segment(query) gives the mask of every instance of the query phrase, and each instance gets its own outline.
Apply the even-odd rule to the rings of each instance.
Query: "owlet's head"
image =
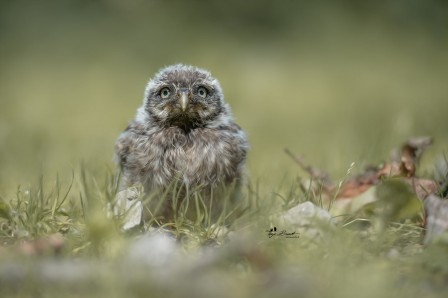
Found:
[[[144,104],[138,113],[147,113],[150,119],[162,127],[177,126],[187,129],[192,129],[198,127],[202,127],[213,121],[223,113],[228,113],[228,108],[224,101],[222,90],[217,80],[211,76],[209,72],[196,67],[179,64],[161,69],[147,84],[144,95]]]

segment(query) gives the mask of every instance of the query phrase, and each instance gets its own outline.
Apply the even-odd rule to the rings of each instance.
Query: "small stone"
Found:
[[[425,228],[425,233],[424,244],[426,245],[435,240],[443,234],[448,231],[448,200],[439,198],[435,195],[429,195],[424,202],[425,211],[426,215]]]
[[[273,225],[280,231],[284,230],[288,233],[294,233],[300,238],[304,237],[314,242],[323,240],[326,233],[335,227],[332,217],[329,212],[315,205],[309,201],[307,201],[296,206],[282,213],[278,218],[278,225]]]
[[[129,261],[137,264],[144,264],[153,267],[164,267],[171,264],[175,264],[179,261],[180,249],[175,239],[169,235],[163,232],[154,231],[135,240],[129,247],[128,258]]]
[[[333,222],[332,217],[329,212],[315,205],[311,201],[307,201],[300,204],[290,209],[285,212],[280,216],[283,221],[288,224],[297,225],[301,225],[306,222],[308,225],[309,219],[316,219],[331,223]]]

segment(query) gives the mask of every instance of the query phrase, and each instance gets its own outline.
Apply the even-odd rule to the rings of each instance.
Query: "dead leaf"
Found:
[[[377,172],[377,178],[380,179],[384,177],[391,177],[400,175],[401,171],[400,170],[400,163],[398,162],[393,161],[393,162],[381,164]]]
[[[367,167],[365,172],[361,174],[357,175],[353,177],[349,177],[342,185],[337,195],[337,198],[351,198],[356,197],[366,191],[372,186],[378,183],[379,180],[377,174],[377,170],[373,167]]]
[[[436,193],[438,189],[438,184],[434,181],[429,179],[425,179],[421,178],[412,177],[410,178],[402,178],[402,180],[412,187],[412,189],[421,200],[425,199],[428,195]]]
[[[377,201],[376,190],[377,186],[373,186],[367,191],[353,199],[352,202],[350,206],[350,213],[357,213],[361,211],[366,211],[369,213],[371,212],[368,212],[372,209],[373,203]]]
[[[356,181],[350,181],[348,182],[343,184],[343,185],[337,196],[338,200],[340,198],[353,198],[363,193],[373,186],[370,184],[360,184]]]
[[[316,191],[320,191],[321,198],[333,198],[342,199],[355,198],[367,191],[373,186],[377,185],[386,177],[401,177],[403,182],[411,186],[416,195],[421,199],[437,191],[438,184],[432,180],[419,178],[415,177],[416,169],[420,158],[425,149],[432,144],[432,137],[416,137],[408,139],[401,147],[400,151],[396,151],[397,155],[391,162],[383,163],[376,167],[372,166],[367,167],[364,172],[355,176],[347,177],[338,190],[335,183],[332,182],[327,173],[305,163],[302,157],[299,157],[293,154],[286,148],[285,151],[301,168],[309,174],[313,181],[317,181],[317,187],[311,188]],[[305,190],[314,184],[308,183],[302,187]]]
[[[410,139],[401,147],[401,159],[400,170],[402,174],[408,177],[415,177],[416,167],[421,156],[424,151],[428,146],[432,144],[432,137],[415,137]]]

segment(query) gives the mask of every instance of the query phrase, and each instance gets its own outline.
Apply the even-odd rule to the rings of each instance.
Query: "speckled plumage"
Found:
[[[137,184],[142,184],[147,192],[164,190],[171,185],[175,179],[190,189],[199,187],[207,192],[220,185],[228,185],[242,178],[248,145],[244,132],[233,120],[229,107],[224,101],[222,90],[217,80],[211,76],[209,72],[192,66],[174,65],[161,69],[148,83],[145,90],[143,104],[137,111],[135,118],[118,138],[115,149],[117,159],[122,169],[122,178],[121,189]]]

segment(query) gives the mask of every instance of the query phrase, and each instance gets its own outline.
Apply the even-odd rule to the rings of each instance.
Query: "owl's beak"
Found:
[[[182,111],[183,112],[185,112],[188,106],[189,102],[189,98],[188,91],[181,91],[179,95],[179,99]]]

